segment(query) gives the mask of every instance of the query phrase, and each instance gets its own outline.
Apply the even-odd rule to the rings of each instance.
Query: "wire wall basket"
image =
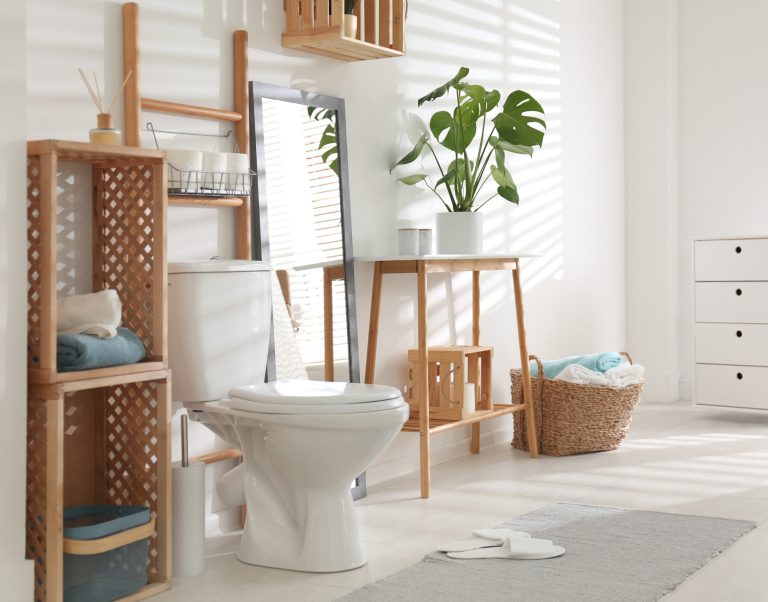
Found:
[[[221,196],[231,195],[241,196],[250,194],[254,174],[251,170],[247,173],[239,173],[183,170],[178,169],[168,162],[168,195]]]
[[[250,195],[253,179],[256,174],[251,170],[237,172],[219,171],[190,170],[177,167],[169,161],[167,165],[167,183],[169,195],[209,197],[232,196],[243,196]],[[223,138],[229,138],[233,135],[231,130],[224,134],[212,134],[156,129],[151,122],[147,122],[145,131],[151,132],[157,149],[161,151],[156,134],[161,133],[190,136],[201,136]],[[236,140],[234,149],[239,152]]]

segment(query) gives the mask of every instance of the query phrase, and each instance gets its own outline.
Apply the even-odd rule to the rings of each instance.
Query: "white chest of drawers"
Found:
[[[768,236],[719,239],[699,239],[694,241],[695,331],[695,402],[700,405],[768,410]]]

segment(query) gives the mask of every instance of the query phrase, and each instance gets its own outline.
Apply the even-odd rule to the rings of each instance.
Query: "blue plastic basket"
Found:
[[[147,583],[148,538],[146,525],[152,520],[148,507],[139,506],[92,505],[66,508],[64,512],[65,527],[63,533],[65,540],[64,567],[64,602],[104,602],[114,600],[138,591]],[[89,554],[89,547],[96,548],[103,540],[129,529],[135,529],[138,540],[104,551]]]

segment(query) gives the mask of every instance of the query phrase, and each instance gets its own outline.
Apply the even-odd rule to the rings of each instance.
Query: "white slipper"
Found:
[[[447,553],[450,558],[461,559],[473,559],[496,558],[530,560],[552,558],[560,556],[565,553],[565,548],[555,545],[549,540],[530,538],[519,538],[511,537],[506,539],[501,546]]]
[[[507,539],[512,538],[520,538],[527,539],[532,537],[529,533],[520,531],[515,531],[508,529],[486,529],[472,531],[475,536],[471,539],[458,541],[443,545],[437,550],[443,552],[457,552],[502,546]]]

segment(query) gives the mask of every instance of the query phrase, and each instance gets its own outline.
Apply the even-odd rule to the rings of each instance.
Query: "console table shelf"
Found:
[[[472,346],[480,346],[480,272],[491,270],[511,270],[514,288],[517,330],[523,381],[524,404],[493,404],[493,410],[480,410],[461,419],[450,421],[430,417],[429,386],[428,370],[419,371],[416,387],[419,393],[419,416],[411,418],[404,424],[403,431],[420,433],[421,496],[428,499],[430,490],[430,435],[471,424],[471,452],[479,454],[480,422],[508,414],[525,411],[526,430],[530,441],[530,456],[538,457],[537,433],[535,424],[524,322],[524,312],[520,279],[520,259],[527,256],[520,254],[507,255],[461,255],[403,256],[356,258],[357,263],[374,263],[365,381],[370,384],[374,383],[382,283],[384,274],[417,274],[418,324],[418,365],[428,366],[427,274],[432,273],[473,272],[472,300],[472,313],[473,323]]]
[[[494,404],[494,410],[483,410],[477,411],[459,420],[450,420],[430,418],[429,423],[429,433],[432,434],[468,425],[477,423],[504,415],[518,412],[525,409],[524,404]],[[404,425],[402,430],[408,432],[419,432],[421,428],[420,424],[420,420],[417,416],[416,418],[410,418]]]

